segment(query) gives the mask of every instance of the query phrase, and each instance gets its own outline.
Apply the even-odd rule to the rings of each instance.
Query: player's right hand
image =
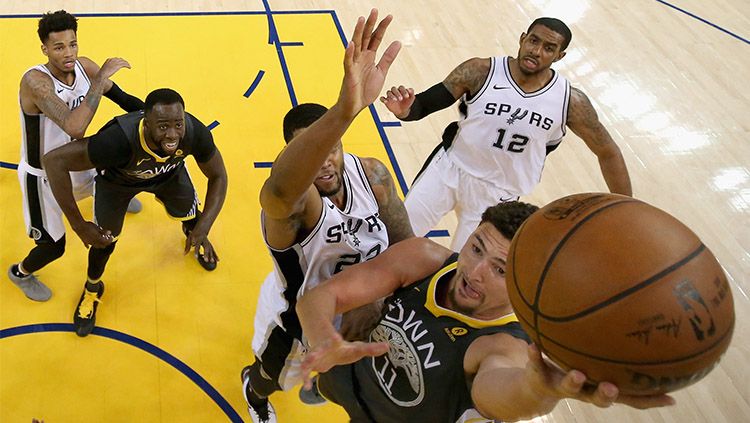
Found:
[[[306,389],[311,389],[312,385],[310,372],[314,371],[323,373],[338,365],[350,364],[368,356],[379,356],[388,352],[389,344],[385,342],[348,342],[343,340],[340,334],[336,333],[333,337],[320,345],[307,352],[301,366],[301,370],[303,377]]]
[[[393,87],[385,93],[386,94],[379,99],[397,118],[402,119],[408,116],[411,107],[415,100],[414,88],[407,88],[402,85],[398,87]]]
[[[118,71],[123,68],[131,68],[130,64],[124,59],[117,57],[112,58],[108,58],[101,67],[99,71],[96,76],[96,78],[102,81],[106,80],[112,76]]]
[[[393,16],[388,15],[378,23],[378,15],[377,10],[373,9],[367,19],[360,17],[355,27],[352,39],[346,49],[344,60],[344,78],[338,101],[339,106],[348,117],[353,117],[376,100],[383,87],[388,70],[395,59],[401,47],[400,42],[394,41],[388,46],[377,63],[375,61],[377,52]]]
[[[74,228],[79,237],[87,248],[90,246],[97,248],[104,248],[113,243],[114,241],[114,237],[109,230],[105,230],[92,222],[86,221],[83,225],[76,228]]]

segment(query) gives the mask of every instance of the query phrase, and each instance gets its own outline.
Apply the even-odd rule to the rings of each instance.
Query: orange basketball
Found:
[[[734,311],[731,290],[723,270],[711,252],[691,230],[668,213],[636,199],[614,194],[589,193],[569,196],[550,203],[531,216],[521,227],[512,241],[508,258],[507,282],[511,303],[525,331],[547,356],[565,370],[576,369],[583,371],[591,382],[609,381],[616,384],[622,393],[641,395],[669,392],[691,384],[705,376],[716,364],[729,346],[734,325]]]

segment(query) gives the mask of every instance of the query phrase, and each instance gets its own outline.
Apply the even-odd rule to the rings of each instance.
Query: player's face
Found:
[[[78,47],[76,34],[72,29],[58,32],[51,32],[47,40],[42,46],[42,52],[48,57],[50,65],[57,71],[65,73],[70,73],[74,72],[74,67],[78,52]]]
[[[323,165],[320,169],[315,179],[314,184],[321,196],[328,197],[335,195],[340,191],[342,185],[343,163],[343,150],[340,140],[329,153]],[[292,132],[292,137],[295,138],[307,129],[307,127],[297,129]]]
[[[447,301],[449,308],[475,318],[487,320],[498,318],[512,312],[506,288],[505,270],[510,243],[491,223],[482,223],[474,232],[461,250],[459,255],[456,275],[452,280],[448,290]]]
[[[556,61],[560,60],[565,54],[561,47],[565,39],[562,35],[543,25],[538,25],[534,26],[528,34],[525,33],[521,35],[518,56],[519,65],[522,72],[527,75],[532,75],[546,70]]]
[[[344,160],[342,146],[340,141],[329,153],[323,165],[317,175],[314,184],[321,196],[328,197],[335,195],[341,190],[342,185],[343,163]]]
[[[145,116],[144,123],[144,131],[146,134],[146,140],[150,147],[157,150],[162,155],[172,155],[177,150],[180,143],[185,134],[185,118],[183,106],[178,102],[170,104],[156,104],[149,113]]]

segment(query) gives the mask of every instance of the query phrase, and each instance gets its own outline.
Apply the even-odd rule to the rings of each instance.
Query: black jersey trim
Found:
[[[527,93],[522,89],[520,87],[513,78],[509,67],[509,63],[510,57],[506,56],[503,60],[503,68],[505,75],[507,79],[518,94],[525,98],[529,98],[539,96],[543,94],[552,88],[555,84],[559,78],[559,73],[554,70],[550,68],[550,70],[553,74],[552,78],[544,86],[537,90],[531,93]]]
[[[344,206],[342,210],[343,213],[347,214],[351,213],[351,209],[353,208],[353,201],[352,184],[345,165],[342,174],[344,194]]]
[[[563,138],[566,134],[567,126],[567,120],[568,112],[570,101],[571,89],[569,81],[565,80],[565,91],[563,103],[562,114],[561,128]]]
[[[41,161],[42,155],[42,146],[41,119],[42,115],[30,115],[22,111],[24,124],[24,128],[26,148],[26,156],[25,161],[31,166],[37,169],[42,169],[42,165]]]
[[[496,61],[494,57],[490,57],[490,68],[485,80],[481,88],[474,96],[470,96],[470,93],[468,93],[463,96],[466,104],[471,104],[475,102],[488,88],[492,79],[493,79],[496,67]]]
[[[305,276],[305,272],[300,263],[301,257],[301,249],[294,248],[290,248],[284,251],[271,251],[273,258],[277,265],[278,276],[284,287],[283,296],[289,307],[280,314],[280,319],[284,327],[285,331],[297,339],[301,339],[302,333],[301,325],[295,309],[298,295],[304,284]]]
[[[377,199],[375,196],[374,191],[368,178],[363,165],[360,158],[351,154],[349,154],[352,158],[356,166],[357,172],[362,182],[362,184],[368,193],[377,205]]]
[[[89,86],[91,85],[91,82],[82,64],[81,64],[77,59],[75,63],[80,70],[80,72],[84,79],[85,79]],[[77,77],[76,80],[77,82]]]
[[[34,68],[46,74],[65,89],[71,91],[75,89],[78,78],[76,77],[72,85],[66,84],[58,79],[46,65],[40,65]],[[44,69],[45,70],[41,70],[40,67]],[[77,59],[75,63],[78,63]]]

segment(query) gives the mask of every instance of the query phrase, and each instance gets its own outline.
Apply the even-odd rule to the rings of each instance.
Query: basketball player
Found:
[[[152,193],[165,207],[170,217],[182,221],[182,228],[187,238],[185,254],[194,246],[197,260],[206,270],[215,270],[218,258],[207,236],[224,202],[227,188],[227,176],[222,157],[215,145],[211,134],[204,124],[184,110],[184,101],[178,93],[170,89],[162,88],[152,92],[146,97],[145,110],[130,113],[114,118],[93,136],[74,141],[45,155],[44,160],[52,191],[71,226],[85,244],[90,245],[87,274],[88,278],[74,315],[74,325],[79,336],[86,336],[93,330],[97,305],[104,291],[104,284],[100,279],[122,229],[125,211],[131,198],[142,191]],[[74,200],[69,172],[85,170],[95,168],[99,171],[95,179],[94,212],[95,224],[84,220]],[[198,209],[199,200],[184,163],[185,156],[194,155],[200,169],[208,178],[205,210],[202,214]]]
[[[568,127],[581,138],[597,157],[604,178],[611,192],[631,196],[632,192],[628,171],[620,150],[598,119],[597,114],[586,95],[549,66],[563,58],[572,35],[568,27],[557,18],[538,18],[521,37],[517,57],[472,58],[459,65],[442,82],[415,96],[412,88],[392,87],[381,100],[399,119],[408,121],[421,119],[434,112],[448,107],[460,99],[461,120],[450,124],[444,131],[442,143],[436,147],[417,176],[405,200],[416,236],[424,236],[448,211],[455,210],[458,221],[451,246],[455,250],[461,247],[478,223],[482,210],[499,201],[509,201],[530,193],[540,179],[546,156],[558,147]]]
[[[359,112],[374,101],[382,88],[385,75],[400,46],[394,43],[387,49],[379,63],[375,66],[375,53],[392,18],[386,16],[375,29],[377,11],[373,10],[366,21],[362,18],[358,21],[352,41],[346,51],[344,80],[338,101],[331,109],[315,104],[303,104],[293,108],[284,118],[284,137],[288,144],[276,160],[261,192],[263,234],[274,261],[274,270],[262,286],[256,313],[253,346],[256,362],[242,370],[243,390],[253,422],[276,422],[275,412],[267,397],[276,391],[289,389],[302,381],[299,371],[303,335],[294,308],[297,300],[306,290],[350,265],[372,259],[393,244],[413,235],[403,203],[398,196],[393,179],[382,162],[372,158],[360,158],[342,151],[341,137]]]
[[[297,308],[302,328],[311,349],[307,354],[302,369],[306,376],[311,370],[325,372],[319,378],[318,387],[324,396],[345,408],[353,422],[455,422],[516,421],[551,412],[561,398],[574,398],[605,407],[618,402],[641,408],[669,405],[674,402],[669,396],[635,397],[619,395],[616,386],[604,382],[594,392],[584,393],[585,374],[574,370],[564,374],[544,364],[537,349],[526,345],[529,341],[513,313],[506,288],[505,272],[510,240],[523,222],[538,207],[513,201],[490,206],[481,216],[481,222],[458,254],[425,238],[412,238],[390,248],[375,259],[347,269],[309,291],[298,301]],[[390,294],[383,316],[367,342],[348,342],[343,340],[332,323],[334,315]]]
[[[62,213],[49,188],[42,160],[44,153],[83,136],[97,109],[102,95],[108,97],[126,111],[142,110],[143,101],[124,92],[108,78],[124,67],[130,68],[128,62],[120,58],[109,58],[101,68],[87,57],[78,57],[77,18],[61,9],[57,12],[44,14],[37,24],[43,54],[48,57],[47,63],[30,68],[21,79],[19,96],[22,131],[21,157],[18,168],[18,175],[22,191],[24,219],[28,236],[34,239],[36,245],[23,260],[9,268],[8,277],[33,301],[47,301],[51,296],[51,290],[33,274],[64,254],[65,247],[65,230],[62,219]],[[94,171],[71,174],[76,201],[92,195]],[[142,208],[137,199],[133,199],[128,210],[137,213]]]

